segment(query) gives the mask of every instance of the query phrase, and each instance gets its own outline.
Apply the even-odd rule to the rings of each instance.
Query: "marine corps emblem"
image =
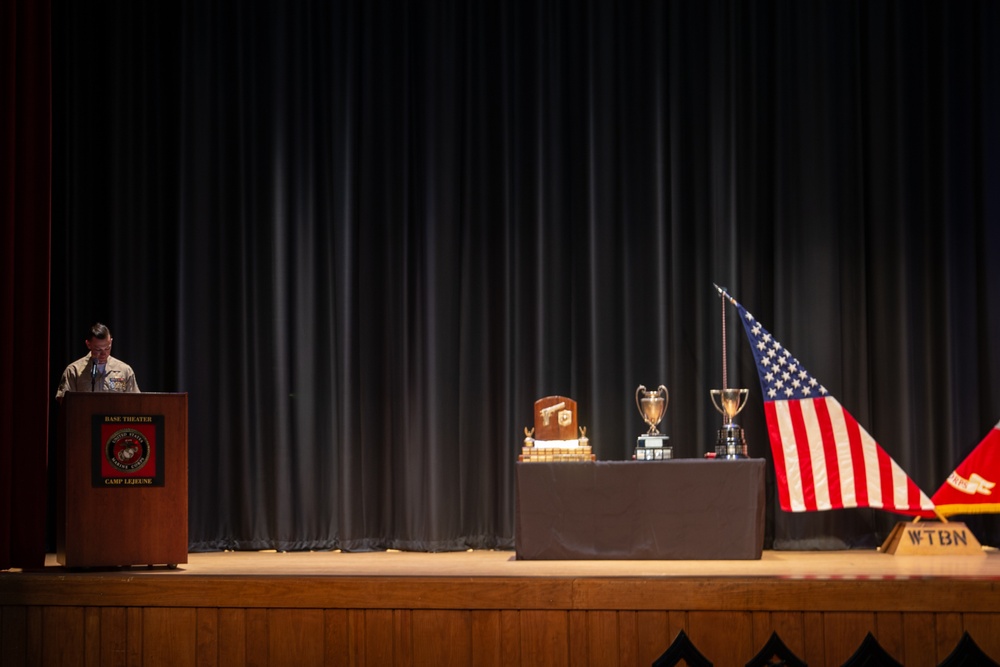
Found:
[[[105,444],[104,448],[106,460],[116,469],[124,473],[134,473],[142,469],[150,459],[150,443],[144,434],[132,428],[124,428],[112,433]]]

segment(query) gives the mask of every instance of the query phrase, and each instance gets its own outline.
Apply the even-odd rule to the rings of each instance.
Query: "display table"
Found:
[[[763,547],[765,502],[765,459],[723,460],[681,459],[660,462],[516,463],[515,547],[518,560],[596,559],[706,559],[743,560],[760,559]]]

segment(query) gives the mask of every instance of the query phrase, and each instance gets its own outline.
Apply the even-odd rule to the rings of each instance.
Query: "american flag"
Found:
[[[737,301],[720,289],[721,293],[738,309],[753,352],[761,383],[764,410],[774,461],[780,505],[784,511],[801,512],[860,507],[873,507],[904,514],[926,516],[933,511],[935,505],[836,399]]]

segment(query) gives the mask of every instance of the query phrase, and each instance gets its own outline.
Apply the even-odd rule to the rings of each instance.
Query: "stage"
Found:
[[[985,548],[985,557],[970,558],[949,556],[903,557],[885,555],[872,550],[826,551],[764,551],[761,560],[720,560],[698,561],[674,560],[517,560],[514,551],[476,551],[437,553],[389,551],[368,553],[244,551],[234,552],[190,553],[188,562],[173,570],[163,567],[135,567],[106,572],[69,571],[58,565],[53,554],[49,554],[44,573],[76,576],[117,574],[162,576],[171,578],[217,576],[272,577],[442,577],[566,578],[618,577],[662,579],[700,577],[771,577],[780,579],[965,578],[1000,580],[1000,551]],[[24,574],[43,572],[36,570]]]
[[[894,556],[871,551],[804,552],[764,551],[760,560],[572,560],[517,560],[513,551],[477,551],[446,553],[235,552],[193,553],[177,568],[137,566],[102,570],[66,570],[50,555],[44,570],[0,572],[0,665],[424,665],[648,665],[665,652],[682,630],[704,657],[716,665],[746,665],[775,633],[801,659],[814,666],[844,664],[870,633],[889,654],[906,666],[938,665],[955,649],[965,632],[994,660],[1000,661],[1000,554],[988,548],[982,556]]]

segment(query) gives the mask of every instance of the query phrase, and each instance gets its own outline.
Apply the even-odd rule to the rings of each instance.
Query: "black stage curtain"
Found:
[[[151,3],[54,1],[55,155],[52,392],[62,366],[84,353],[84,331],[94,319],[110,324],[117,354],[135,367],[142,390],[189,392],[191,549],[454,550],[513,546],[513,468],[536,399],[557,393],[574,398],[599,460],[627,459],[643,426],[633,400],[637,385],[667,385],[671,399],[663,425],[679,457],[699,457],[712,448],[720,421],[708,393],[722,384],[724,348],[729,386],[750,387],[752,397],[741,416],[752,456],[770,458],[758,378],[732,306],[723,347],[722,305],[712,283],[724,285],[829,389],[929,496],[1000,418],[1000,262],[1000,42],[992,38],[1000,19],[998,2],[557,0],[342,2],[209,0]],[[902,517],[871,509],[792,515],[776,509],[771,471],[767,545],[776,548],[842,548],[875,546]],[[1000,524],[993,516],[968,519],[982,542],[1000,543]]]

